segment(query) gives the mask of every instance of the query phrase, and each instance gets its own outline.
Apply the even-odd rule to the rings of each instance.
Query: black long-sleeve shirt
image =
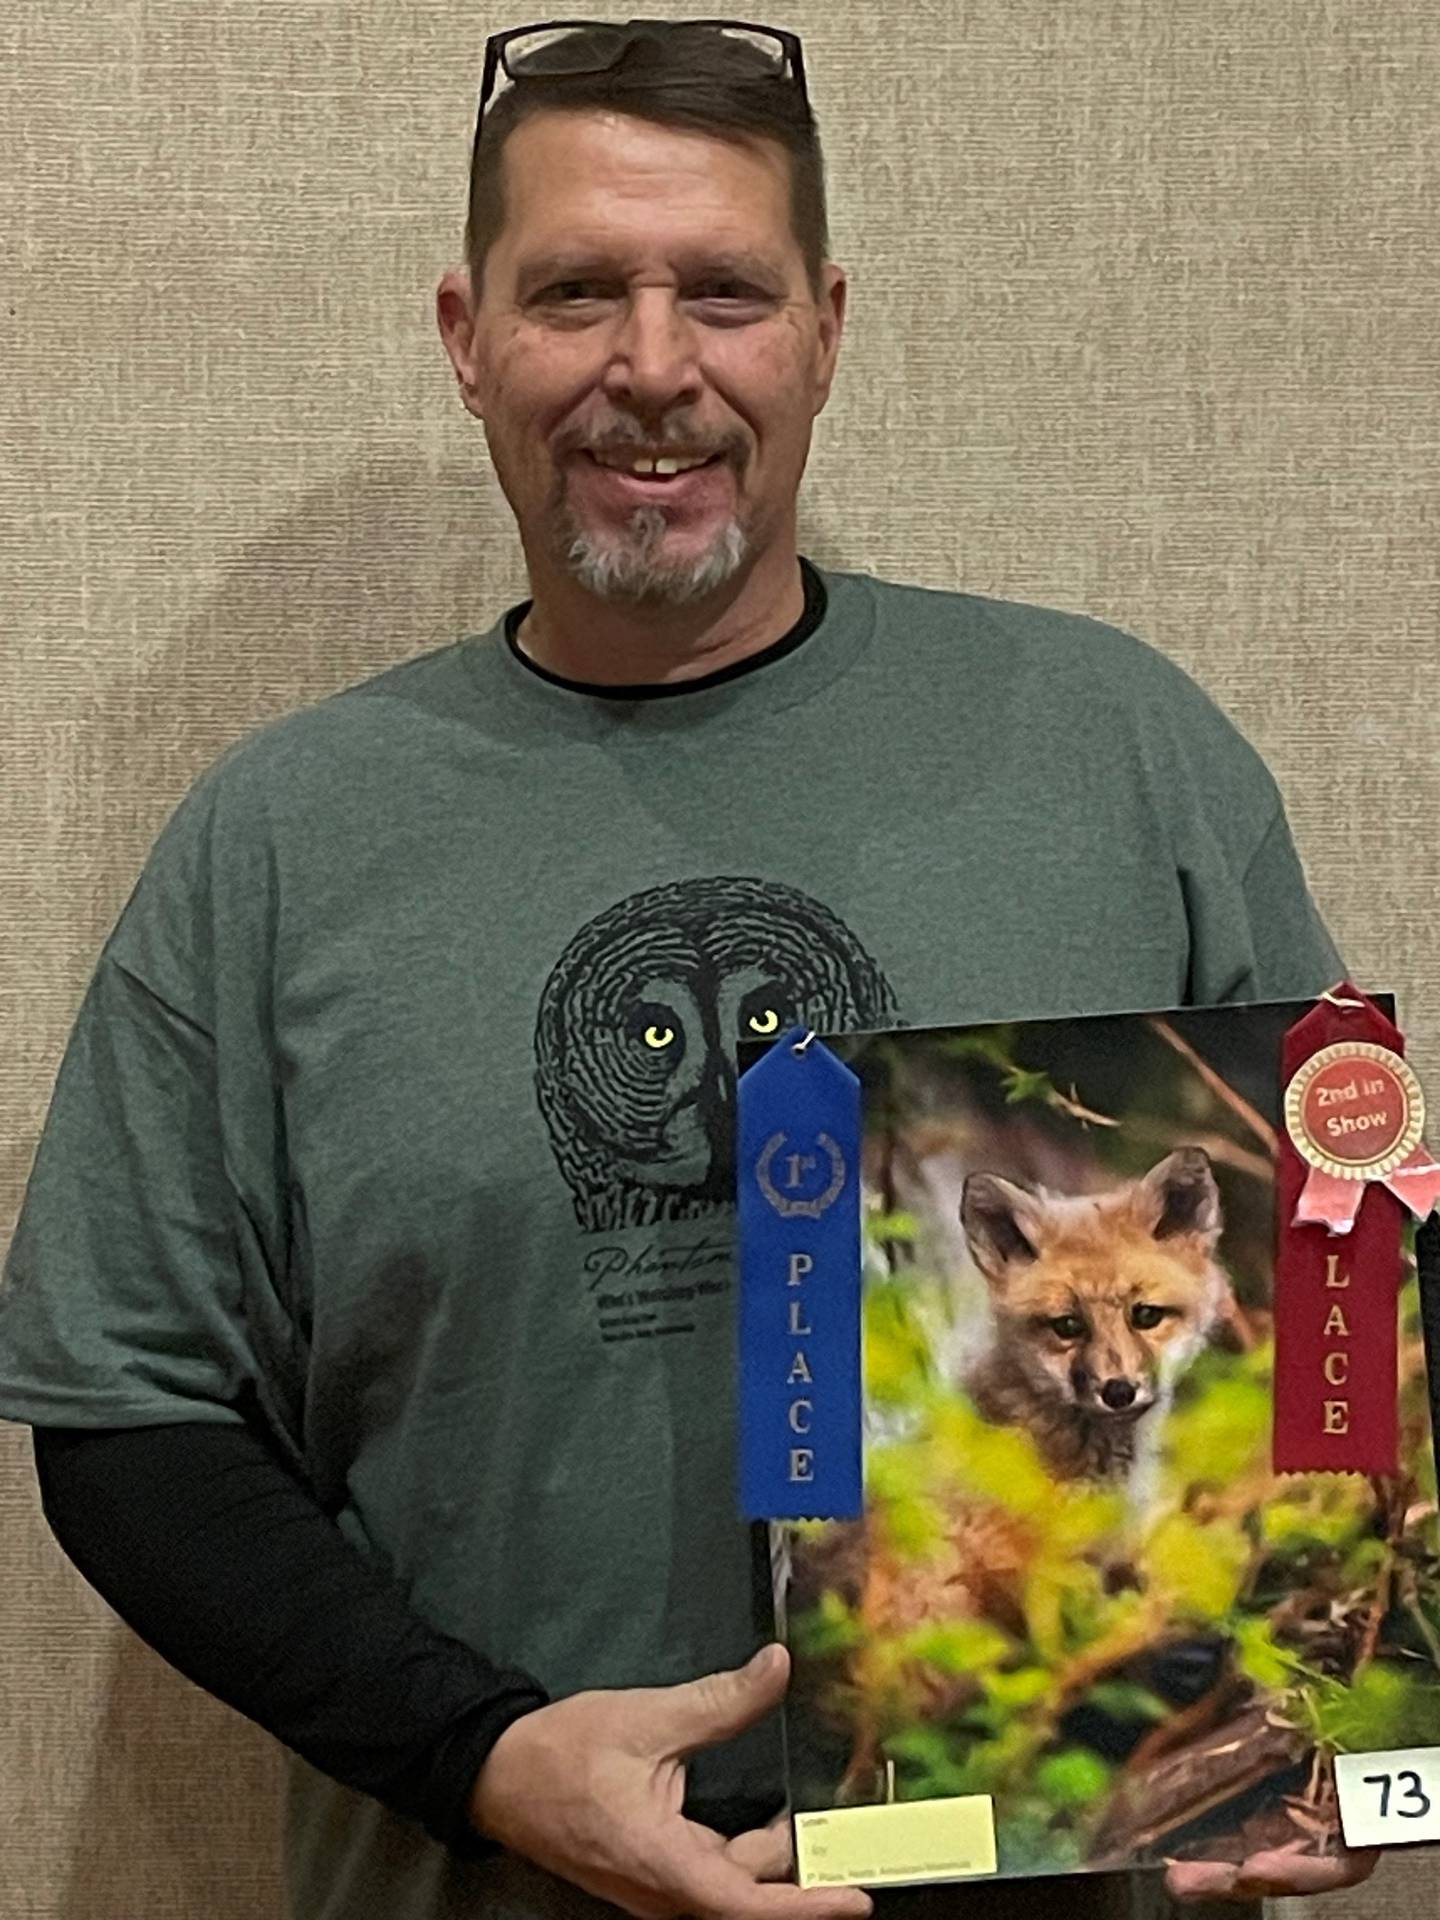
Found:
[[[517,1717],[547,1702],[547,1693],[531,1676],[495,1664],[418,1617],[398,1584],[351,1544],[298,1478],[249,1426],[195,1423],[119,1430],[36,1429],[34,1446],[45,1512],[58,1541],[80,1571],[138,1635],[188,1678],[251,1718],[323,1772],[422,1822],[437,1839],[465,1853],[482,1846],[467,1818],[471,1788],[495,1741]]]

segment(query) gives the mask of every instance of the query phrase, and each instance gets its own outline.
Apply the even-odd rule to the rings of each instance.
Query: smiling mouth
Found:
[[[734,490],[728,459],[723,453],[688,461],[685,455],[596,454],[584,449],[573,458],[571,484],[590,499],[595,511],[628,514],[638,508],[664,508],[668,519],[687,522],[698,517],[708,518],[733,506]]]
[[[724,457],[718,453],[706,456],[682,455],[638,456],[623,453],[605,454],[582,449],[581,457],[590,464],[621,478],[662,484],[675,481],[716,466]]]

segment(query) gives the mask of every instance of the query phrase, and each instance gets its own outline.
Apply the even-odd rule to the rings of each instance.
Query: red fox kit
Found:
[[[1227,1314],[1229,1286],[1214,1256],[1222,1224],[1219,1196],[1209,1159],[1200,1148],[1175,1151],[1142,1178],[1105,1194],[1077,1198],[1030,1191],[986,1172],[965,1181],[960,1212],[969,1249],[988,1286],[994,1321],[994,1342],[964,1382],[982,1416],[996,1423],[1025,1429],[1056,1479],[1128,1480],[1151,1447],[1136,1445],[1141,1433],[1153,1443],[1176,1378]]]

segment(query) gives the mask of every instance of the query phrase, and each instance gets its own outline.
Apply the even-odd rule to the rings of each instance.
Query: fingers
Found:
[[[773,1643],[760,1651],[741,1669],[710,1674],[692,1682],[650,1691],[647,1713],[652,1722],[659,1752],[677,1758],[732,1738],[780,1704],[789,1681],[789,1658],[784,1648]]]
[[[1292,1854],[1287,1849],[1258,1853],[1242,1863],[1236,1884],[1239,1898],[1281,1897],[1288,1894],[1305,1895],[1336,1891],[1361,1883],[1373,1873],[1381,1856],[1377,1849],[1351,1851],[1345,1850],[1326,1858]]]
[[[1241,1863],[1203,1862],[1171,1863],[1166,1876],[1167,1890],[1179,1900],[1227,1899],[1239,1902],[1336,1891],[1362,1883],[1374,1870],[1380,1858],[1378,1850],[1344,1850],[1327,1857],[1308,1855],[1285,1848],[1258,1853]]]
[[[794,1862],[793,1839],[789,1815],[782,1813],[764,1827],[747,1831],[728,1841],[724,1850],[727,1857],[756,1881],[784,1881],[791,1877]]]
[[[728,1848],[712,1853],[693,1843],[667,1861],[664,1876],[667,1892],[673,1893],[679,1910],[700,1920],[868,1920],[874,1908],[869,1895],[859,1888],[801,1889],[793,1885],[759,1882],[734,1861]]]

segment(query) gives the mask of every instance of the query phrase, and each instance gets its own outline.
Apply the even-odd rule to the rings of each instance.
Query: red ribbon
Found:
[[[1349,1471],[1390,1477],[1398,1472],[1398,1300],[1404,1203],[1423,1216],[1440,1196],[1440,1168],[1432,1181],[1419,1163],[1422,1147],[1382,1181],[1338,1178],[1308,1164],[1283,1128],[1278,1149],[1273,1460],[1277,1472]],[[1403,1057],[1403,1037],[1391,1021],[1348,981],[1343,983],[1291,1028],[1283,1042],[1282,1067],[1285,1087],[1317,1052],[1340,1043],[1372,1043]]]
[[[1371,1183],[1338,1178],[1317,1167],[1310,1167],[1294,1215],[1296,1222],[1325,1225],[1333,1235],[1351,1232],[1368,1183],[1384,1186],[1412,1211],[1418,1221],[1425,1219],[1440,1203],[1440,1166],[1423,1145],[1415,1149],[1400,1166]]]

